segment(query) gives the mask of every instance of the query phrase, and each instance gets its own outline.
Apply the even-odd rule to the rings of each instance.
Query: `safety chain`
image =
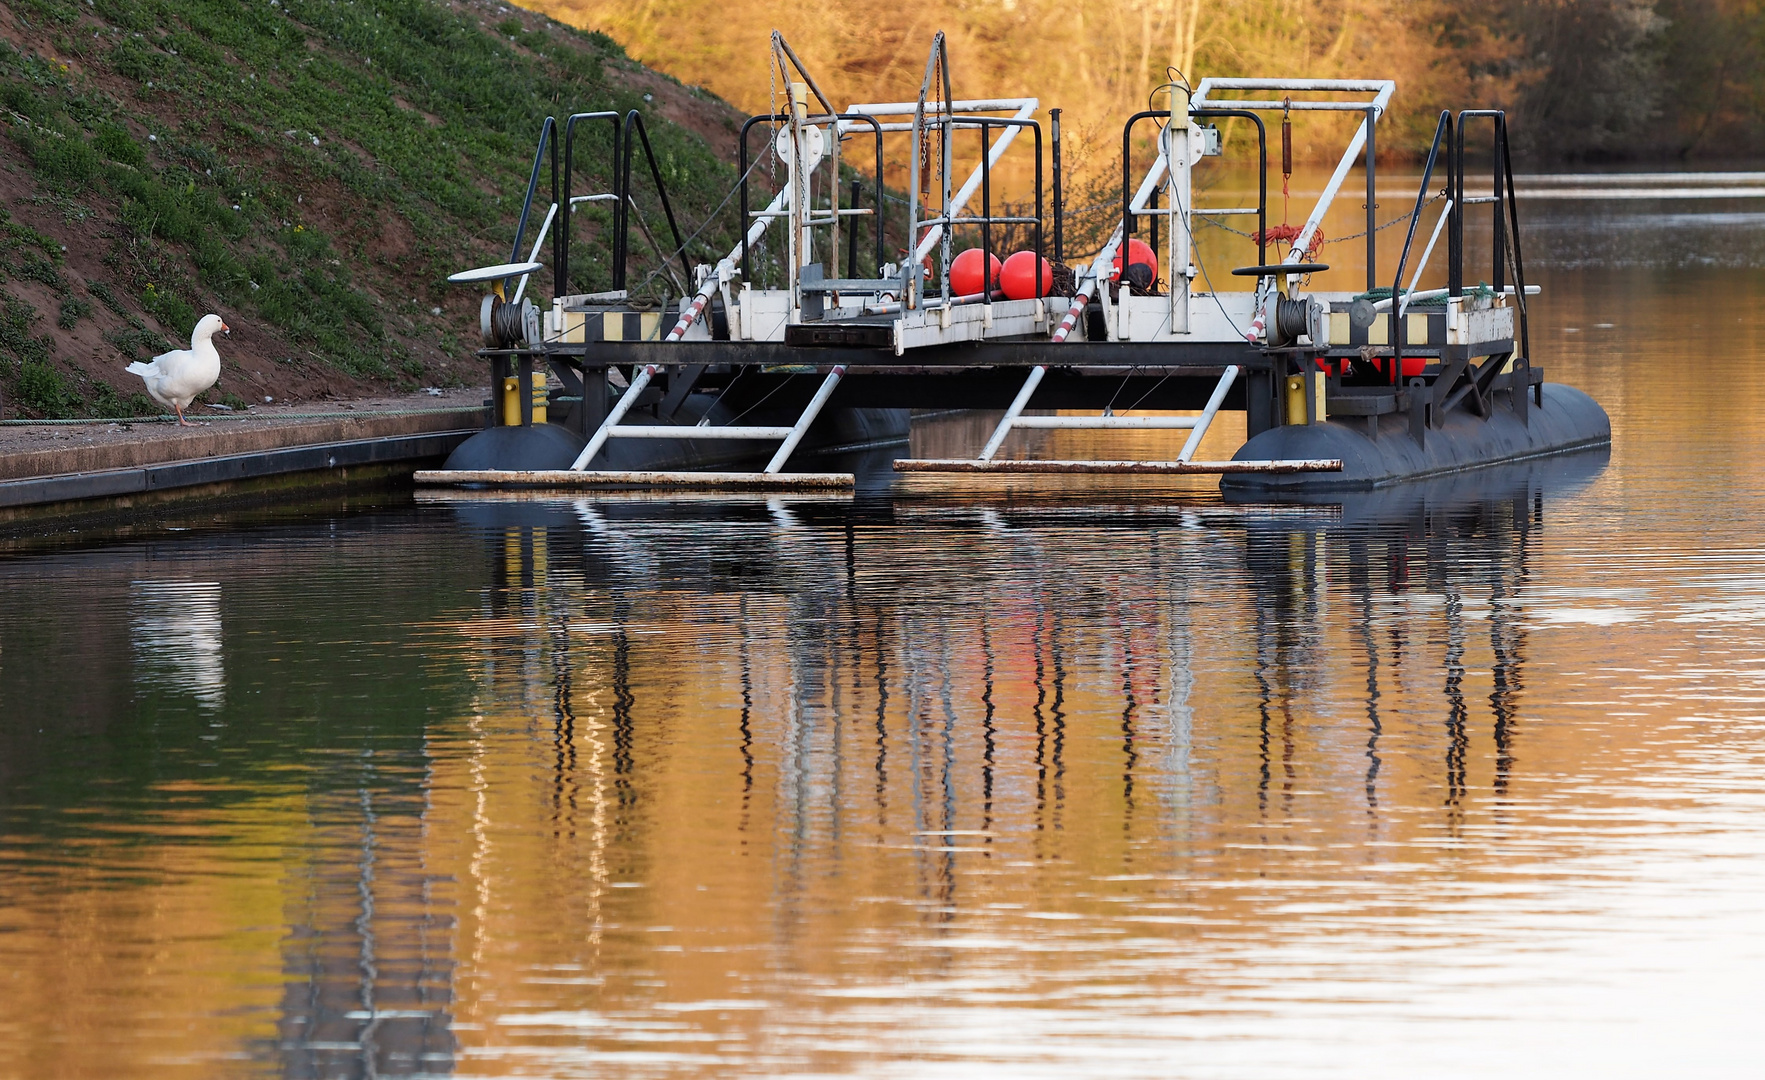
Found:
[[[1208,218],[1206,224],[1252,240],[1256,240],[1256,234],[1236,229],[1216,219]],[[1409,219],[1419,211],[1410,211],[1399,215],[1375,227],[1372,231],[1377,233]],[[1368,235],[1368,229],[1354,234],[1327,238],[1324,242],[1342,242],[1362,238]],[[1443,190],[1425,201],[1420,209],[1424,209],[1446,197]],[[1202,217],[1202,213],[1198,212],[1193,216]]]

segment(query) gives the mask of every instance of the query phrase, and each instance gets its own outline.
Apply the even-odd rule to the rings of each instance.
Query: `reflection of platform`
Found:
[[[1611,456],[1609,443],[1575,451],[1387,485],[1368,490],[1225,490],[1221,494],[1227,505],[1241,505],[1248,510],[1264,510],[1284,505],[1289,517],[1308,511],[1330,526],[1377,527],[1449,520],[1455,515],[1477,515],[1498,504],[1533,500],[1545,496],[1560,498],[1574,494],[1593,482],[1604,470]]]
[[[437,505],[501,504],[571,505],[580,500],[591,500],[595,505],[724,503],[761,506],[851,501],[854,493],[845,489],[770,490],[695,490],[632,488],[591,489],[583,491],[563,491],[540,488],[420,488],[412,493],[415,503]]]

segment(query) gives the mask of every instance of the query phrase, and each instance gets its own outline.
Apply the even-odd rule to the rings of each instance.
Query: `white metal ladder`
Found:
[[[898,459],[893,465],[897,472],[930,473],[1098,473],[1211,474],[1245,472],[1281,473],[1340,470],[1340,460],[1196,461],[1192,458],[1241,370],[1237,365],[1226,366],[1200,415],[1193,417],[1146,416],[1025,416],[1021,415],[1046,373],[1046,365],[1032,367],[1029,376],[979,456],[973,459]],[[1175,460],[1158,461],[1050,460],[994,460],[1007,435],[1014,429],[1077,429],[1190,430],[1190,435]]]
[[[835,366],[823,380],[821,385],[793,426],[736,426],[622,425],[622,421],[647,388],[659,365],[647,364],[636,376],[570,467],[571,471],[582,472],[611,438],[682,439],[783,440],[759,476],[768,478],[777,476],[839,384],[847,369],[843,365]]]
[[[1033,369],[978,458],[982,462],[991,462],[1007,436],[1013,429],[1085,429],[1192,430],[1176,460],[1188,465],[1241,369],[1234,365],[1225,368],[1200,417],[1140,416],[1021,416],[1046,372],[1046,366],[1037,365]]]

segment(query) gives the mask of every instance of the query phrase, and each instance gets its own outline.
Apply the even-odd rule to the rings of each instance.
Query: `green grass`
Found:
[[[606,36],[537,20],[503,19],[492,25],[429,0],[15,0],[11,9],[39,51],[0,44],[0,119],[43,191],[73,219],[88,209],[116,222],[104,260],[122,288],[87,291],[113,313],[148,317],[173,339],[184,336],[200,312],[214,307],[260,319],[288,343],[349,374],[395,382],[412,376],[403,335],[434,341],[448,329],[427,313],[447,295],[446,274],[485,258],[506,259],[524,183],[544,116],[642,106],[641,95],[615,87],[607,66],[630,64]],[[649,116],[645,120],[684,230],[690,231],[729,188],[735,172],[695,135]],[[62,292],[64,330],[91,309],[68,289],[58,244],[7,223],[0,231],[0,271]],[[573,292],[607,288],[610,280],[609,239],[582,213],[573,242]],[[578,131],[578,192],[608,184],[610,140],[605,124]],[[720,255],[734,240],[733,218],[695,244],[695,258]],[[630,280],[643,281],[653,256],[635,241]],[[638,199],[665,233],[641,163]],[[420,313],[389,326],[388,310],[413,298]],[[19,374],[23,355],[1,342]]]

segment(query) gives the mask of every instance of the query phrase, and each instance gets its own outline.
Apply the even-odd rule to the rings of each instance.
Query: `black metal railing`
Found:
[[[624,120],[618,191],[621,216],[614,235],[618,250],[614,257],[615,290],[624,288],[626,264],[629,251],[629,220],[635,205],[631,197],[631,164],[635,145],[641,143],[675,246],[674,254],[680,259],[684,274],[683,282],[691,283],[692,273],[685,249],[657,162],[639,111],[634,109],[628,112]],[[670,256],[664,251],[662,255],[664,266]],[[633,131],[637,136],[637,144],[632,139]]]
[[[1033,226],[1035,235],[1034,252],[1038,260],[1044,260],[1045,191],[1043,166],[1044,146],[1040,120],[960,115],[953,113],[923,120],[922,127],[926,130],[949,128],[953,142],[955,130],[962,128],[978,128],[981,138],[980,170],[982,204],[980,213],[956,216],[946,211],[945,216],[917,219],[916,238],[911,242],[917,247],[917,234],[933,226],[942,227],[953,242],[956,228],[961,226],[978,227],[981,231],[983,258],[983,294],[990,297],[995,288],[992,269],[991,226],[1021,224]],[[1035,162],[1034,181],[1035,215],[993,214],[991,203],[992,171],[990,133],[994,127],[1027,129],[1033,133]],[[903,266],[904,280],[911,280],[911,269]],[[947,171],[951,164],[947,155],[942,160],[942,167]],[[939,280],[948,276],[948,266]]]
[[[1463,110],[1458,114],[1453,163],[1456,189],[1462,197],[1465,190],[1466,131],[1470,119],[1488,118],[1493,121],[1492,144],[1492,193],[1489,199],[1493,207],[1491,286],[1499,296],[1506,286],[1506,256],[1510,239],[1514,258],[1515,297],[1520,333],[1520,356],[1529,360],[1530,354],[1523,261],[1506,117],[1504,110]],[[1477,200],[1461,198],[1449,227],[1453,233],[1451,247],[1452,263],[1449,281],[1450,296],[1463,295],[1463,210]]]
[[[520,262],[534,200],[549,153],[551,201],[561,220],[553,219],[552,234],[554,295],[568,293],[572,212],[575,199],[573,187],[576,125],[586,121],[608,121],[612,139],[613,228],[612,233],[612,289],[625,288],[632,200],[631,169],[635,149],[641,145],[676,248],[672,256],[664,252],[664,260],[678,255],[689,282],[691,277],[685,249],[658,164],[638,109],[623,114],[605,111],[572,114],[565,119],[561,171],[556,117],[545,118],[528,181],[511,251],[510,262]]]
[[[1235,117],[1247,119],[1255,125],[1258,135],[1258,180],[1257,226],[1258,265],[1266,264],[1267,230],[1267,135],[1265,123],[1254,111],[1227,108],[1203,108],[1189,110],[1190,117],[1213,118]],[[1127,265],[1127,243],[1136,231],[1135,216],[1153,216],[1153,248],[1157,247],[1156,224],[1157,217],[1153,215],[1137,215],[1132,206],[1131,135],[1136,124],[1146,119],[1169,118],[1170,110],[1143,110],[1130,117],[1124,125],[1122,139],[1122,170],[1121,189],[1122,211],[1122,237],[1119,251],[1124,273]],[[1173,215],[1185,212],[1205,216],[1205,212],[1192,208],[1172,207]],[[1147,209],[1156,209],[1156,187]],[[1175,268],[1167,268],[1167,272],[1174,273]]]
[[[979,226],[982,240],[983,295],[990,297],[995,288],[992,269],[991,227],[995,225],[1026,224],[1033,226],[1035,236],[1034,249],[1038,277],[1044,260],[1044,213],[1043,142],[1040,122],[1029,119],[979,117],[968,118],[951,117],[948,121],[929,121],[927,126],[948,122],[953,128],[970,127],[979,128],[981,152],[980,156],[982,204],[980,214],[949,218],[946,227],[953,231],[958,225]],[[1023,127],[1034,134],[1035,178],[1034,183],[1036,212],[1034,216],[992,213],[991,194],[990,128],[995,127]]]
[[[1389,379],[1394,385],[1399,380],[1402,367],[1404,321],[1402,279],[1421,217],[1421,213],[1427,202],[1429,189],[1444,140],[1448,149],[1446,198],[1449,202],[1449,215],[1458,211],[1457,193],[1454,185],[1455,171],[1451,157],[1451,137],[1456,127],[1450,110],[1443,110],[1440,115],[1427,157],[1422,179],[1402,250],[1395,271],[1391,289],[1389,319],[1390,332],[1388,336],[1393,348],[1393,359],[1389,367]]]
[[[609,124],[612,143],[612,160],[616,163],[621,160],[623,129],[620,115],[615,110],[572,114],[565,121],[562,199],[559,204],[559,212],[565,214],[564,219],[554,227],[554,295],[568,294],[569,251],[572,228],[574,203],[573,172],[576,126],[583,121],[605,121]],[[619,190],[612,193],[616,203],[614,213],[615,229],[619,221],[618,206],[624,205]],[[614,187],[618,189],[618,172],[614,170]],[[615,276],[619,276],[620,269],[615,268]]]

